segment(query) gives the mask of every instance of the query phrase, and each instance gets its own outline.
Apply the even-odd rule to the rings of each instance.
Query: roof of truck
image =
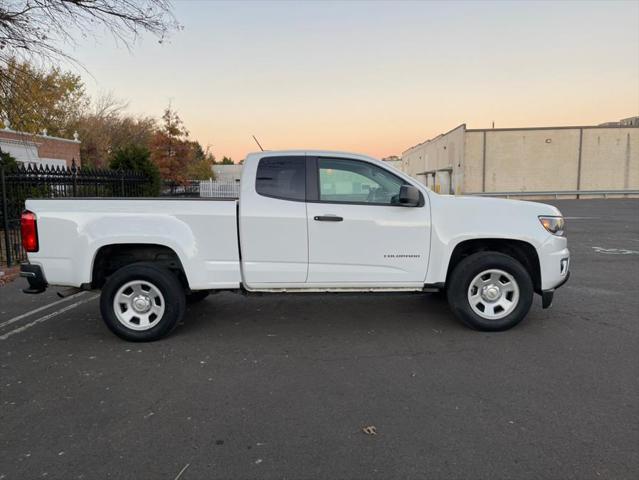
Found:
[[[410,183],[414,183],[416,181],[410,177],[399,169],[392,165],[377,158],[362,154],[342,151],[322,150],[316,150],[311,149],[307,150],[267,150],[249,153],[246,158],[252,162],[267,156],[290,156],[294,155],[303,156],[311,156],[335,158],[346,158],[366,161],[370,163],[378,164],[383,168],[392,170],[394,174],[402,177]]]
[[[280,155],[284,156],[297,155],[322,156],[327,157],[341,157],[356,158],[376,161],[381,163],[381,160],[375,158],[367,155],[351,152],[327,150],[316,150],[310,149],[308,150],[267,150],[256,152],[251,152],[246,156],[256,156],[261,157],[263,156]]]

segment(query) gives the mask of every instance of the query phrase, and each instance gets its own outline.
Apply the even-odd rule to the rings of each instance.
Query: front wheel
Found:
[[[451,308],[458,318],[472,328],[484,331],[497,331],[506,330],[513,327],[523,320],[531,308],[533,296],[533,284],[529,274],[520,262],[510,256],[496,252],[479,252],[464,258],[453,270],[447,290],[448,300]]]
[[[185,309],[185,297],[184,290],[177,277],[168,269],[152,263],[136,263],[117,270],[108,280],[102,290],[100,302],[101,314],[107,326],[113,333],[126,340],[140,342],[157,340],[171,332],[183,316]]]

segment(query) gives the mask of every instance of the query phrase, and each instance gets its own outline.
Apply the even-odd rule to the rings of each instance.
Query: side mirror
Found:
[[[400,189],[399,197],[399,201],[400,205],[410,207],[414,207],[420,204],[421,197],[419,189],[414,186],[410,185],[402,185]]]

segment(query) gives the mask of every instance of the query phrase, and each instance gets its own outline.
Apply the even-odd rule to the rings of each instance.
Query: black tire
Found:
[[[447,296],[450,307],[457,317],[469,327],[483,331],[502,331],[512,328],[524,319],[531,307],[534,293],[532,280],[529,274],[519,261],[507,255],[497,252],[478,252],[465,258],[454,268],[447,286]],[[475,311],[469,300],[469,290],[474,279],[483,272],[494,270],[506,272],[513,278],[518,289],[518,301],[513,303],[512,311],[501,318],[488,319],[483,317]],[[509,311],[498,306],[494,308],[490,306],[484,316],[492,313],[490,309],[495,310],[502,308],[501,315]],[[475,308],[482,307],[492,302],[480,299]],[[512,281],[505,284],[512,285]]]
[[[431,296],[439,300],[446,300],[447,298],[447,290],[444,288],[442,288],[437,291],[431,293]]]
[[[186,294],[186,303],[189,305],[197,303],[203,300],[210,295],[210,291],[206,290],[200,290],[198,291],[193,291],[190,293]]]
[[[172,331],[183,317],[185,309],[185,294],[184,289],[176,275],[164,267],[153,263],[141,262],[122,267],[110,276],[103,288],[101,293],[100,306],[102,317],[107,326],[114,334],[128,341],[141,342],[155,341],[163,337]],[[120,289],[131,282],[141,281],[144,285],[150,284],[162,294],[155,298],[154,302],[163,307],[163,313],[150,321],[148,329],[142,330],[127,327],[123,322],[118,319],[114,304],[114,298]],[[126,305],[120,308],[127,309]],[[122,293],[126,294],[126,290]]]

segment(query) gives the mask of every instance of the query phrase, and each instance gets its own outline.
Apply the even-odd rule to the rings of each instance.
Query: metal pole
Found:
[[[483,142],[482,163],[482,192],[486,192],[486,132],[484,129],[483,134]]]
[[[77,196],[77,169],[74,157],[72,160],[71,170],[72,172],[72,196],[75,197]]]
[[[10,267],[13,263],[10,244],[8,215],[7,202],[6,190],[5,171],[4,163],[0,158],[0,188],[2,192],[3,225],[4,231],[5,245],[7,264]]]
[[[582,157],[583,135],[583,131],[582,127],[579,131],[579,138],[578,155],[577,178],[577,191],[581,191],[581,184],[582,162]],[[575,197],[578,199],[581,199],[579,194]]]

